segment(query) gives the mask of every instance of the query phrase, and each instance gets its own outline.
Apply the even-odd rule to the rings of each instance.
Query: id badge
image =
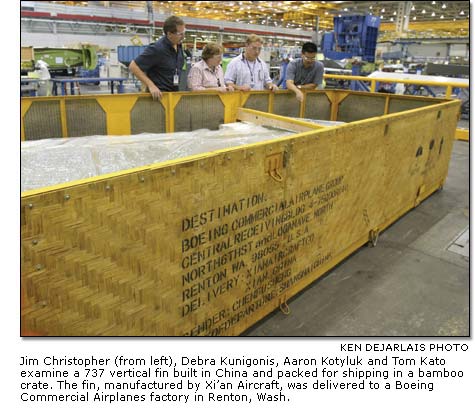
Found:
[[[177,74],[175,74],[173,78],[173,83],[175,86],[179,85],[179,75]]]

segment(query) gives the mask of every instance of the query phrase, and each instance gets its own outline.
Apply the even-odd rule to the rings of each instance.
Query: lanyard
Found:
[[[246,60],[248,59],[245,60],[250,72],[251,78],[251,82],[254,82],[254,74],[256,63],[255,61],[251,71],[251,68],[248,61]]]
[[[173,49],[176,53],[175,60],[175,75],[178,75],[178,60],[180,52],[180,45],[177,45],[176,51],[173,47]]]
[[[249,61],[243,57],[248,67],[250,74],[251,78],[251,82],[254,83],[254,75],[255,67],[257,63],[258,60],[256,59],[254,62],[254,66],[253,64],[252,71],[250,65],[249,66]]]

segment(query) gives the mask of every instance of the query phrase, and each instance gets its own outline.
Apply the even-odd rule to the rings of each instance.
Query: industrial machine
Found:
[[[97,57],[96,48],[89,46],[83,46],[80,48],[51,48],[47,47],[43,48],[32,48],[31,58],[27,60],[25,48],[25,61],[22,57],[21,68],[22,74],[27,74],[28,71],[34,71],[34,66],[36,61],[40,60],[44,61],[48,65],[48,69],[53,76],[64,75],[74,75],[79,67],[88,70],[95,70],[97,63]]]
[[[376,46],[380,22],[380,17],[371,15],[358,15],[354,16],[334,17],[334,31],[325,33],[322,39],[322,47],[325,58],[329,59],[338,60],[346,58],[359,57],[362,61],[374,62],[375,58]]]

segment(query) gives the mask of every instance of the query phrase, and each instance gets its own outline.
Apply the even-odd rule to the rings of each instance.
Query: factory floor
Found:
[[[363,247],[289,301],[290,315],[277,310],[246,331],[243,336],[469,336],[469,262],[468,243],[462,247],[468,239],[469,213],[469,142],[455,141],[447,180],[443,190],[437,192],[400,219],[381,234],[376,247]],[[459,237],[458,244],[450,244]]]

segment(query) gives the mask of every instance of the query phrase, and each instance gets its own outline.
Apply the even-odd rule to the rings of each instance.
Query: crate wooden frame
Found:
[[[325,127],[299,120],[242,108],[250,94],[221,95],[225,122],[249,120],[262,125],[291,126],[300,133],[273,140],[227,149],[25,192],[21,195],[21,334],[53,336],[139,336],[238,335],[277,308],[285,308],[288,300],[364,244],[375,243],[380,232],[443,185],[446,178],[459,112],[459,101],[443,99],[425,100],[419,108],[387,114],[392,95],[336,91],[324,91],[330,102],[332,119],[338,119],[338,105],[350,95],[385,97],[383,115],[337,126]],[[139,95],[110,95],[96,98],[106,111],[108,133],[124,133],[131,126],[123,118],[122,103],[129,103],[128,113]],[[167,130],[174,126],[173,109],[182,98],[194,93],[170,94],[164,98]],[[63,109],[67,101],[84,99],[66,97],[40,100],[59,100]],[[23,118],[34,99],[22,100]],[[304,115],[307,97],[299,110]],[[273,99],[268,100],[271,112]]]

